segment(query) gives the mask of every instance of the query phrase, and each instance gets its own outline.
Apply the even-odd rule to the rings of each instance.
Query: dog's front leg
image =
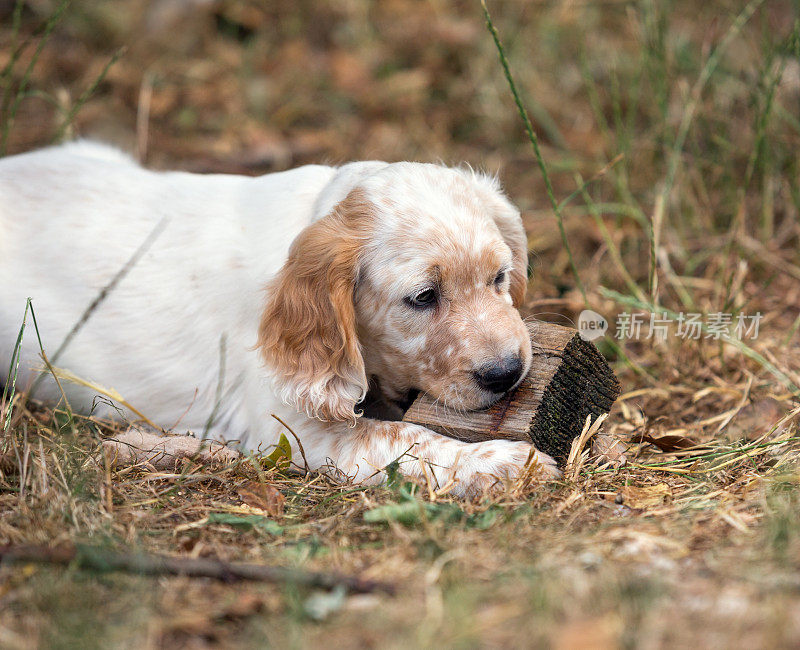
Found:
[[[386,475],[382,470],[393,461],[398,460],[401,473],[409,477],[421,479],[439,488],[453,482],[452,493],[462,496],[476,495],[507,478],[515,478],[521,474],[530,456],[543,478],[554,478],[560,475],[552,458],[536,450],[528,443],[504,440],[493,440],[477,443],[466,443],[436,433],[419,425],[362,418],[352,428],[345,423],[330,423],[323,426],[321,431],[310,434],[307,449],[309,466],[315,469],[332,470],[342,478],[348,478],[358,483],[379,484],[385,481]]]

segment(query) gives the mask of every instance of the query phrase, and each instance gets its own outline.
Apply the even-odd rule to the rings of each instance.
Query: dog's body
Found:
[[[118,151],[98,144],[81,142],[0,160],[0,364],[7,368],[28,296],[32,297],[45,350],[53,353],[92,302],[132,258],[135,262],[97,307],[54,364],[115,391],[159,426],[203,432],[211,422],[210,436],[240,442],[245,448],[268,450],[285,430],[270,414],[280,416],[301,439],[309,468],[333,468],[356,480],[382,480],[377,470],[408,452],[400,467],[408,475],[427,476],[442,484],[455,477],[457,493],[473,492],[522,469],[532,447],[516,442],[460,443],[415,425],[357,417],[358,406],[372,377],[389,400],[402,401],[414,389],[427,391],[460,409],[484,406],[518,381],[531,362],[527,333],[511,301],[520,302],[525,284],[524,236],[517,211],[504,199],[493,180],[467,171],[413,163],[355,163],[341,167],[309,166],[256,178],[147,171]],[[64,386],[73,409],[116,416],[115,408],[95,404],[96,391],[67,382]],[[39,365],[37,337],[27,330],[17,384],[29,386]],[[54,381],[43,381],[35,396],[55,403],[61,395]],[[548,456],[534,454],[548,473],[556,472]],[[299,449],[291,435],[295,460],[301,463]]]

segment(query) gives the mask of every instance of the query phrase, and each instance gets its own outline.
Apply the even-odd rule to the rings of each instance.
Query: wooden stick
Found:
[[[519,387],[485,410],[465,412],[451,410],[426,395],[419,396],[403,417],[404,421],[416,423],[451,437],[471,442],[500,438],[533,442],[537,448],[549,454],[561,465],[565,464],[574,438],[580,434],[587,415],[591,415],[593,420],[610,409],[619,394],[619,383],[605,360],[593,344],[582,339],[576,330],[549,323],[530,323],[533,355],[530,371]]]
[[[228,562],[214,558],[191,558],[144,554],[119,553],[99,548],[78,545],[51,547],[36,545],[8,545],[0,547],[0,559],[10,562],[33,562],[60,565],[76,564],[79,568],[100,571],[121,571],[144,575],[174,575],[211,578],[228,582],[239,580],[246,580],[276,583],[287,583],[311,587],[332,588],[341,586],[352,592],[367,593],[379,591],[392,595],[396,594],[396,585],[389,583],[363,579],[353,576],[332,573],[310,572],[290,568],[235,562]]]

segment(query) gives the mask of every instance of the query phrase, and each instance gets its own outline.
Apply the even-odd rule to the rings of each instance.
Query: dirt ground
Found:
[[[465,163],[498,173],[529,229],[532,279],[523,314],[573,326],[587,307],[608,319],[609,331],[598,343],[624,388],[603,430],[630,445],[623,468],[584,461],[557,483],[509,484],[492,496],[465,503],[409,485],[365,489],[250,461],[229,467],[190,463],[173,472],[105,465],[95,452],[118,427],[15,397],[0,410],[0,544],[76,545],[87,558],[108,551],[225,559],[354,576],[390,583],[395,595],[272,583],[155,576],[27,562],[0,565],[0,647],[552,647],[556,648],[797,647],[800,643],[800,444],[796,424],[800,391],[800,226],[800,10],[790,1],[496,0],[488,4],[541,149],[541,162],[530,145],[478,1],[425,0],[255,2],[202,0],[0,1],[0,153],[12,154],[75,136],[98,138],[120,145],[151,167],[259,174],[308,163],[372,159]],[[552,184],[554,208],[540,163]]]

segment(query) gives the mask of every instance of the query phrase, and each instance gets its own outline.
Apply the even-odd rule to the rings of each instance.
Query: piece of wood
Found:
[[[533,442],[537,449],[549,454],[562,466],[567,460],[572,440],[581,433],[587,414],[594,418],[608,412],[619,394],[619,382],[603,357],[592,343],[581,338],[576,330],[550,323],[530,323],[533,356],[530,371],[518,388],[507,394],[487,409],[467,412],[451,410],[424,393],[419,396],[404,415],[403,421],[419,424],[450,437],[470,442],[477,442],[492,439],[506,439]]]

